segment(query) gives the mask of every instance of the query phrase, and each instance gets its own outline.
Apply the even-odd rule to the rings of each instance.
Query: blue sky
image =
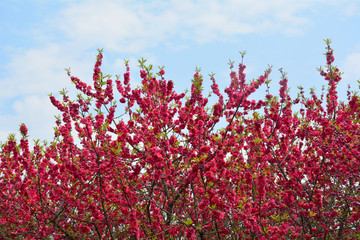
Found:
[[[196,67],[201,67],[205,85],[210,83],[208,74],[213,72],[222,90],[229,84],[229,58],[237,63],[242,59],[238,51],[247,51],[244,62],[247,66],[246,72],[248,81],[262,74],[269,64],[273,66],[273,72],[270,77],[273,81],[272,92],[276,94],[280,74],[278,70],[280,68],[287,72],[292,95],[297,96],[297,86],[301,85],[307,90],[314,85],[321,94],[321,86],[326,83],[315,69],[325,63],[325,45],[322,39],[331,38],[335,56],[335,64],[344,72],[343,81],[339,86],[340,96],[344,97],[347,85],[351,84],[353,90],[358,90],[357,81],[360,77],[360,1],[354,0],[226,0],[177,0],[117,1],[27,0],[1,0],[0,5],[0,82],[1,86],[0,101],[0,141],[5,141],[9,133],[17,133],[19,124],[23,122],[29,127],[30,138],[52,140],[55,120],[53,116],[60,114],[51,104],[48,98],[49,92],[57,96],[60,89],[67,88],[73,96],[77,93],[67,76],[64,68],[71,67],[71,73],[90,84],[97,48],[104,48],[103,72],[115,75],[124,73],[124,59],[130,60],[132,83],[136,86],[139,82],[137,59],[143,57],[156,66],[165,66],[166,78],[173,80],[178,92],[190,87],[190,81]],[[263,88],[253,97],[262,98]]]

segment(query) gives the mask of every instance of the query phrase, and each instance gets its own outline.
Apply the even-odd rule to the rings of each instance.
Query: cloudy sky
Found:
[[[72,74],[90,84],[97,48],[104,48],[103,72],[114,75],[124,73],[124,59],[130,60],[132,83],[136,86],[139,82],[137,60],[143,57],[156,66],[165,66],[166,78],[173,80],[178,92],[190,87],[190,81],[196,67],[201,67],[201,72],[205,77],[205,84],[209,83],[208,74],[213,72],[222,89],[229,84],[229,58],[237,63],[242,60],[239,51],[247,51],[244,60],[248,81],[262,74],[269,64],[273,66],[272,85],[274,95],[280,78],[279,67],[287,72],[292,95],[297,96],[297,86],[302,85],[306,90],[314,86],[321,94],[321,86],[326,83],[315,69],[325,63],[325,45],[322,39],[331,38],[335,56],[335,62],[345,74],[339,89],[343,97],[349,83],[354,91],[359,89],[356,80],[360,79],[360,1],[356,0],[173,0],[146,0],[142,1],[112,0],[95,1],[89,0],[1,0],[0,5],[0,141],[5,141],[9,133],[17,133],[19,124],[23,122],[29,127],[30,138],[51,140],[53,135],[54,116],[60,113],[49,103],[48,94],[53,93],[56,97],[61,89],[66,88],[72,93],[77,94],[64,69],[70,67]],[[262,97],[260,91],[256,97]]]

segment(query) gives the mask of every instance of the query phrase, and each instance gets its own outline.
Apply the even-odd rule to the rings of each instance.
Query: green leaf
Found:
[[[263,141],[262,140],[262,139],[258,137],[255,138],[255,143],[258,144]]]
[[[15,134],[14,133],[10,133],[7,138],[9,142],[10,141],[15,140]]]
[[[272,219],[277,222],[280,222],[280,216],[278,215],[274,216],[271,216]]]
[[[241,53],[242,58],[245,56],[246,52],[246,50],[244,51],[239,51],[240,55]]]
[[[310,211],[309,215],[312,217],[316,216],[318,214],[312,211]]]
[[[213,206],[209,206],[209,209],[214,210],[216,210],[216,205],[211,205]]]
[[[187,225],[188,227],[193,223],[192,219],[187,219],[189,220],[183,221],[185,225],[186,223],[186,227]]]

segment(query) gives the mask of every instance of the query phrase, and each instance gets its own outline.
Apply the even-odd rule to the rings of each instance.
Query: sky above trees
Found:
[[[49,1],[39,0],[25,1],[3,0],[0,4],[0,82],[1,86],[0,103],[0,141],[5,141],[9,133],[18,132],[19,124],[23,122],[28,126],[30,138],[50,140],[53,136],[54,116],[60,113],[51,105],[48,96],[49,92],[57,96],[60,89],[67,88],[72,94],[76,93],[64,69],[70,67],[73,75],[86,82],[91,82],[93,66],[98,48],[104,48],[103,72],[114,75],[121,75],[125,72],[124,59],[129,60],[131,69],[131,83],[135,86],[140,83],[139,70],[137,60],[143,57],[155,66],[165,66],[165,78],[173,80],[178,91],[190,88],[190,81],[196,67],[201,67],[201,72],[205,77],[204,85],[212,83],[207,75],[213,72],[222,91],[230,82],[229,58],[237,63],[242,60],[239,51],[247,51],[244,62],[248,79],[256,78],[264,72],[268,65],[273,65],[273,71],[270,76],[273,81],[273,91],[277,92],[280,77],[279,68],[287,72],[292,95],[296,95],[298,91],[297,86],[302,85],[308,94],[310,87],[315,87],[317,93],[321,93],[321,89],[325,82],[315,68],[325,64],[324,58],[325,46],[323,39],[331,38],[336,63],[344,73],[343,80],[339,86],[340,96],[344,98],[348,83],[352,86],[352,90],[359,90],[357,81],[360,77],[360,5],[357,1],[317,0],[300,1],[284,0],[264,0],[252,1],[248,0],[204,1],[159,1]],[[263,98],[260,90],[255,97]]]

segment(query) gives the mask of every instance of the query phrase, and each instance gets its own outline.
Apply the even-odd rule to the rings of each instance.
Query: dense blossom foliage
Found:
[[[339,69],[333,65],[334,55],[327,40],[326,68],[319,71],[328,85],[325,95],[318,96],[313,92],[306,98],[302,87],[297,98],[292,99],[288,91],[286,74],[281,71],[279,97],[267,93],[263,100],[251,100],[250,96],[262,85],[268,85],[271,68],[253,82],[246,82],[245,67],[241,62],[236,73],[231,66],[231,82],[223,95],[211,74],[212,94],[217,99],[213,105],[204,95],[203,78],[197,71],[193,77],[190,94],[174,92],[174,83],[164,79],[165,71],[161,68],[157,76],[141,61],[141,87],[130,87],[130,70],[128,64],[122,80],[111,80],[110,76],[104,76],[100,70],[103,54],[99,51],[93,74],[93,87],[68,73],[73,83],[82,94],[72,101],[64,91],[62,102],[50,95],[51,102],[62,114],[56,122],[54,141],[49,144],[38,144],[30,151],[27,128],[23,123],[19,129],[22,136],[19,142],[12,138],[0,147],[0,239],[7,239],[352,239],[360,237],[360,136],[359,127],[360,101],[356,95],[348,92],[346,103],[338,101],[337,86],[342,77]],[[125,112],[122,117],[115,111],[121,104]]]

